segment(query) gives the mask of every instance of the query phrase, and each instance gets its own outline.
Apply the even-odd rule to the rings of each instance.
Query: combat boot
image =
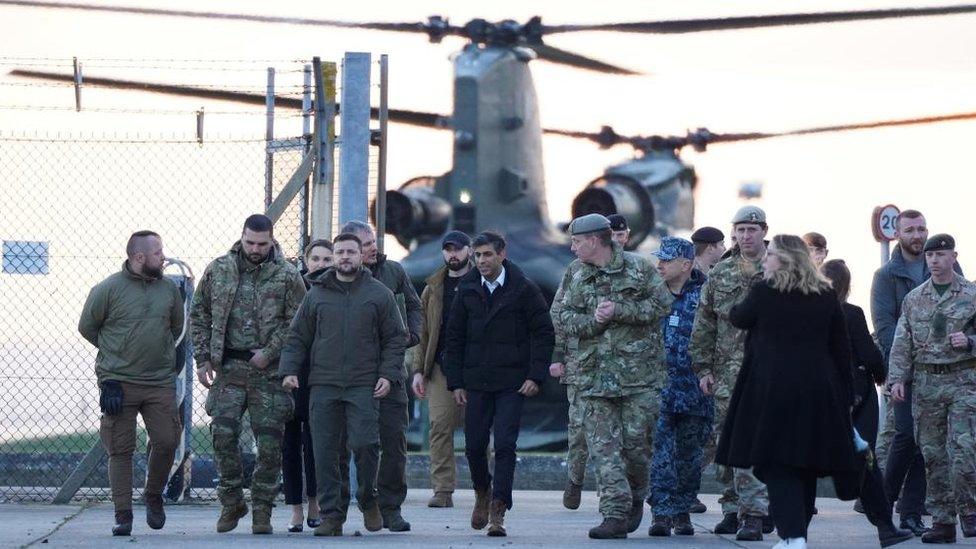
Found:
[[[146,521],[150,528],[158,530],[164,527],[166,519],[162,496],[159,494],[152,495],[148,494],[145,496],[146,514]]]
[[[564,490],[563,499],[563,504],[565,508],[573,510],[578,509],[581,503],[581,494],[582,486],[575,483],[568,479]]]
[[[648,531],[648,535],[654,537],[667,537],[671,535],[672,524],[672,520],[670,516],[653,514],[653,518],[652,523]]]
[[[399,510],[391,510],[380,513],[382,514],[383,527],[393,532],[405,532],[411,530],[411,524],[404,519]]]
[[[705,504],[699,500],[696,496],[695,500],[690,507],[689,509],[689,513],[700,514],[707,512],[707,508]]]
[[[128,536],[131,534],[133,519],[133,514],[131,510],[126,510],[122,511],[115,511],[115,523],[112,529],[113,536]]]
[[[336,516],[328,516],[323,520],[321,524],[314,529],[314,536],[342,537],[342,533],[343,521],[342,517]]]
[[[742,521],[739,529],[736,534],[736,540],[741,541],[763,541],[762,522],[762,518],[755,516],[745,516]]]
[[[947,544],[956,543],[956,529],[954,524],[933,523],[931,529],[923,534],[921,538],[922,543],[937,544]]]
[[[966,516],[960,516],[960,526],[964,537],[972,537],[976,536],[976,515],[968,515]]]
[[[271,523],[271,510],[270,506],[259,506],[255,505],[252,512],[252,534],[273,534],[273,527]]]
[[[689,536],[694,535],[695,531],[690,519],[689,513],[680,513],[675,516],[674,525],[674,535]]]
[[[381,530],[383,526],[383,517],[379,509],[377,502],[373,501],[371,504],[359,507],[363,514],[364,525],[367,531],[373,532]]]
[[[887,522],[877,527],[879,543],[882,548],[897,544],[914,538],[914,534],[909,530],[902,530],[895,527],[890,518]]]
[[[627,529],[628,533],[633,533],[639,528],[643,517],[644,509],[644,501],[641,499],[636,499],[632,501],[632,506],[627,521]]]
[[[222,506],[221,513],[216,525],[216,529],[218,533],[224,533],[234,530],[237,526],[240,519],[248,513],[248,506],[242,501],[237,504],[230,506]]]
[[[725,513],[722,520],[714,527],[713,532],[716,534],[725,534],[725,535],[738,533],[739,525],[739,521],[736,513]]]
[[[765,515],[761,517],[762,523],[762,534],[768,534],[772,533],[775,529],[775,523],[771,515]]]
[[[915,536],[922,536],[928,529],[919,515],[908,515],[901,519],[899,527],[905,529],[912,531]]]
[[[483,490],[475,489],[476,500],[471,515],[471,527],[476,530],[480,530],[488,524],[489,518],[489,492],[487,488]]]
[[[431,508],[452,508],[453,506],[452,492],[441,491],[443,492],[435,492],[428,502],[427,506]]]
[[[589,530],[588,536],[592,539],[625,539],[627,536],[627,524],[624,519],[614,518],[605,518],[601,524]]]
[[[493,537],[506,537],[507,533],[504,526],[504,518],[507,508],[506,504],[500,500],[495,499],[490,503],[489,514],[489,521],[487,535]]]

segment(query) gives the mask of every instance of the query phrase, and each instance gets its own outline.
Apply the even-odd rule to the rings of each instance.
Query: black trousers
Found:
[[[861,484],[860,499],[866,515],[870,522],[875,526],[887,525],[891,523],[892,505],[885,492],[883,475],[873,460],[869,462],[865,459],[858,457],[865,468]],[[852,412],[853,423],[861,436],[870,446],[873,453],[876,443],[878,430],[879,414],[878,400],[873,381],[867,372],[855,372],[855,390],[860,400]]]
[[[817,477],[814,471],[778,464],[771,464],[762,466],[761,474],[766,483],[769,497],[769,508],[773,510],[772,515],[780,539],[797,538],[806,538],[808,525],[812,517],[816,497]]]
[[[473,484],[476,490],[491,489],[491,499],[503,501],[508,509],[512,509],[512,491],[516,461],[516,449],[524,397],[514,389],[492,392],[468,390],[466,395],[468,400],[465,412],[465,429],[466,453]],[[487,451],[492,433],[494,436],[494,478],[489,471]]]
[[[315,498],[316,492],[315,467],[310,425],[307,419],[294,419],[285,423],[285,427],[282,443],[282,466],[283,488],[286,505],[298,505],[303,503],[303,491],[310,498]]]
[[[912,389],[910,384],[905,387],[906,399],[902,402],[892,402],[895,421],[895,432],[889,451],[884,478],[886,494],[891,501],[900,499],[898,506],[902,518],[910,516],[921,516],[924,506],[926,487],[924,460],[920,450],[915,441],[914,422],[912,414]]]

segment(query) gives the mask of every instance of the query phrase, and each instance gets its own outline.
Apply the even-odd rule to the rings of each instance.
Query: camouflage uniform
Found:
[[[210,362],[217,375],[206,401],[206,412],[213,418],[210,427],[213,439],[214,455],[220,475],[218,497],[225,507],[237,506],[243,499],[243,471],[238,443],[241,432],[241,417],[248,411],[257,447],[257,457],[251,485],[251,499],[255,508],[269,508],[277,494],[281,467],[281,443],[285,422],[292,416],[294,406],[291,395],[282,388],[276,365],[291,322],[305,294],[305,286],[297,269],[283,259],[276,247],[261,265],[253,265],[242,255],[240,243],[236,243],[228,254],[213,261],[207,268],[195,293],[190,318],[196,364]],[[243,359],[227,358],[226,353],[260,348],[271,364],[263,369],[257,369]]]
[[[576,386],[576,374],[575,369],[570,370],[568,363],[565,372],[558,382],[566,386],[568,405],[567,448],[567,471],[569,480],[580,487],[584,481],[587,462],[587,448],[583,422],[582,408]],[[582,264],[579,260],[575,260],[568,266],[561,283],[554,297],[550,313],[553,320],[555,331],[555,347],[552,359],[553,363],[566,363],[566,356],[576,352],[578,342],[578,338],[567,338],[558,320],[565,287]]]
[[[732,391],[743,361],[746,332],[736,328],[729,322],[729,313],[732,307],[744,298],[755,276],[761,272],[761,263],[747,260],[736,251],[713,267],[703,288],[689,346],[693,369],[699,378],[712,374],[715,380],[714,391],[715,420],[713,434],[705,449],[704,464],[713,463],[718,437],[727,412]],[[753,474],[751,469],[733,469],[716,466],[717,479],[723,486],[722,496],[718,499],[724,514],[737,513],[739,517],[750,516],[766,516],[768,512],[768,497],[766,487]]]
[[[574,372],[576,387],[581,403],[586,441],[597,476],[600,496],[600,512],[606,518],[626,520],[635,504],[642,505],[647,490],[648,470],[651,453],[651,433],[659,409],[658,394],[665,378],[662,336],[657,328],[662,317],[666,315],[673,297],[651,264],[637,255],[625,251],[614,242],[611,261],[604,267],[582,264],[565,286],[559,320],[566,337],[578,342],[577,350],[569,355],[569,367]],[[602,325],[595,320],[594,314],[598,304],[605,300],[614,301],[616,309],[614,318]]]
[[[950,286],[940,297],[931,279],[909,293],[904,300],[889,358],[889,385],[894,383],[913,384],[913,414],[916,424],[916,440],[924,455],[927,486],[926,506],[937,524],[956,524],[956,515],[965,516],[976,515],[976,388],[976,360],[974,356],[974,318],[976,314],[976,286],[957,274]],[[957,350],[951,346],[948,335],[960,331],[969,335],[970,348]]]

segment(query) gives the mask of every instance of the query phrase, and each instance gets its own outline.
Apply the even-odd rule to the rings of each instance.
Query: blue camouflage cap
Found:
[[[666,261],[670,261],[679,258],[694,260],[695,256],[694,244],[690,241],[680,238],[671,236],[667,236],[661,239],[660,249],[652,254],[661,260]]]

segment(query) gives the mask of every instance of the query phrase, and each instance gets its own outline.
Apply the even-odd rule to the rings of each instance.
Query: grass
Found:
[[[97,430],[66,434],[17,439],[0,443],[0,453],[60,454],[69,453],[85,453],[100,440]],[[191,429],[192,448],[195,454],[211,454],[213,449],[208,426],[204,425],[194,425]],[[139,427],[137,431],[137,452],[145,452],[147,448],[147,434],[144,428]]]

